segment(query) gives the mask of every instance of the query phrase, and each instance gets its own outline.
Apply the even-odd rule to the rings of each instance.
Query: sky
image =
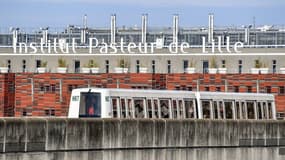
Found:
[[[141,22],[141,16],[144,12],[148,14],[148,22],[149,26],[157,27],[166,26],[172,26],[172,18],[173,14],[179,14],[179,25],[185,27],[189,27],[208,26],[208,13],[214,13],[215,17],[215,26],[238,26],[252,24],[254,18],[256,25],[285,25],[285,0],[0,0],[0,27],[48,27],[65,27],[71,24],[73,25],[82,26],[84,13],[88,15],[88,27],[110,27],[110,15],[114,13],[117,15],[117,26],[140,26]]]

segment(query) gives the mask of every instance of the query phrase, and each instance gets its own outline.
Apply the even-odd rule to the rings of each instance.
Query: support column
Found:
[[[178,44],[178,39],[179,25],[179,18],[178,14],[175,14],[173,17],[173,43]]]
[[[208,21],[209,25],[208,23],[208,44],[211,44],[213,41],[214,25],[214,14],[212,13],[211,12],[208,16],[209,20]]]
[[[141,41],[142,44],[145,44],[146,42],[147,27],[147,21],[148,15],[147,14],[143,14],[142,17],[142,28],[141,35],[142,33],[141,38],[142,38]]]
[[[116,42],[116,14],[112,14],[111,17],[111,44],[117,43]]]
[[[81,39],[81,44],[86,44],[86,39],[87,35],[86,37],[87,31],[87,15],[85,14],[83,18],[83,28],[81,30],[81,36],[80,41]]]
[[[13,43],[14,53],[16,53],[16,49],[18,41],[18,34],[19,28],[13,28],[12,31],[13,36],[12,34],[13,37],[12,38],[13,42],[11,43]]]

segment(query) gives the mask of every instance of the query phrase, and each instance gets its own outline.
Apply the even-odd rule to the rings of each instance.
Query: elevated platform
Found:
[[[285,121],[217,121],[195,120],[149,120],[135,119],[131,120],[109,119],[75,119],[53,118],[8,118],[0,120],[0,152],[2,152],[0,159],[6,160],[11,159],[47,160],[52,159],[90,159],[119,160],[123,159],[136,160],[165,160],[178,159],[183,160],[190,159],[209,160],[215,159],[226,160],[230,159],[234,160],[249,159],[253,160],[268,159],[280,160],[285,158]]]

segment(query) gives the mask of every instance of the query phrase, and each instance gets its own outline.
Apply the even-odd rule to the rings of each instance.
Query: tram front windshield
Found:
[[[88,93],[84,92],[86,93],[81,93],[80,98],[80,106],[79,117],[101,117],[101,95],[100,93],[96,93],[86,92]]]

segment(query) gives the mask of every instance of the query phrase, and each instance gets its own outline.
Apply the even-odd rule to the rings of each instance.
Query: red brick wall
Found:
[[[220,74],[213,75],[207,74],[134,74],[80,74],[57,74],[49,73],[43,74],[23,73],[15,74],[0,74],[0,116],[6,116],[10,115],[15,116],[21,116],[25,114],[28,116],[44,116],[48,115],[63,116],[67,115],[70,96],[70,91],[74,88],[90,87],[111,88],[117,88],[117,84],[121,88],[155,89],[186,90],[191,90],[196,91],[198,85],[200,91],[204,91],[207,89],[210,91],[215,91],[220,90],[221,92],[225,91],[225,83],[227,83],[227,88],[229,92],[234,92],[235,86],[239,86],[239,92],[247,92],[247,86],[251,86],[252,92],[256,92],[257,80],[259,83],[260,92],[265,93],[267,86],[271,86],[271,92],[275,95],[276,99],[277,110],[280,112],[285,112],[285,95],[279,95],[279,86],[285,86],[285,75],[269,74],[263,75],[241,74],[228,74],[224,75]],[[15,87],[15,93],[11,85]],[[62,91],[60,94],[60,87],[62,87]]]
[[[0,116],[6,116],[6,117],[10,116],[14,116],[14,112],[15,104],[14,105],[15,100],[15,96],[14,92],[15,90],[14,86],[15,80],[14,74],[0,74]]]

